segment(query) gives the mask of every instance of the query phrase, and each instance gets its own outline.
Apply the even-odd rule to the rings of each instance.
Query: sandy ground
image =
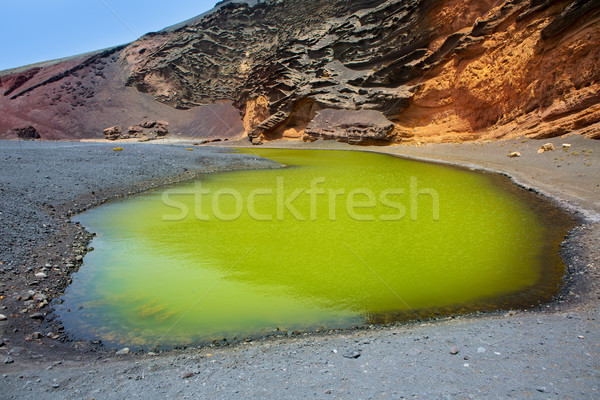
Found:
[[[507,174],[520,184],[535,189],[575,212],[582,221],[565,243],[563,255],[567,263],[566,290],[556,302],[534,310],[465,316],[436,321],[359,330],[272,338],[221,348],[188,349],[153,355],[117,355],[103,352],[88,344],[79,344],[80,350],[71,349],[78,343],[55,343],[49,339],[15,343],[19,333],[10,332],[12,321],[0,323],[8,338],[0,349],[0,367],[0,398],[65,398],[269,398],[417,398],[438,399],[489,398],[589,399],[600,398],[600,352],[598,272],[600,233],[597,214],[600,210],[600,142],[570,137],[553,141],[558,150],[537,154],[542,142],[515,140],[481,144],[477,143],[362,148],[404,156],[489,169]],[[21,199],[21,205],[35,202],[23,186],[6,178],[16,160],[5,160],[17,151],[1,143],[2,188],[0,205],[4,206],[7,195]],[[85,198],[97,175],[120,176],[117,161],[103,162],[97,157],[93,175],[83,174],[78,182],[84,186],[77,198]],[[319,141],[309,145],[292,142],[267,143],[268,147],[326,148],[354,151],[358,148],[332,142]],[[186,147],[147,144],[135,149],[147,155],[156,153],[170,161]],[[146,186],[155,179],[157,185],[184,173],[179,166],[157,178],[145,179]],[[73,160],[59,151],[46,160],[48,166],[65,157],[67,165]],[[121,195],[135,185],[135,177],[119,186]],[[520,151],[520,158],[507,158],[509,151]],[[567,152],[560,148],[562,142],[573,145]],[[47,204],[59,201],[64,195],[59,192],[56,200],[41,201]],[[42,174],[53,177],[52,171],[42,168]],[[56,205],[57,214],[64,213],[64,206]],[[29,156],[30,164],[37,165],[36,156]],[[103,146],[110,150],[106,143],[77,146]],[[227,145],[247,146],[245,141]],[[71,170],[85,169],[81,163]],[[143,190],[144,185],[137,185],[135,191]],[[105,187],[107,193],[120,192]],[[34,144],[43,148],[52,144]],[[46,209],[40,206],[42,219]]]

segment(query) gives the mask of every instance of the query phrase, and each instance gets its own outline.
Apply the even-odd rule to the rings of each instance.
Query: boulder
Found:
[[[122,127],[120,126],[113,126],[103,130],[103,134],[104,134],[106,139],[109,140],[116,140],[120,138],[122,131]]]
[[[368,144],[387,143],[391,142],[392,138],[391,134],[394,129],[394,124],[385,117],[383,113],[373,110],[348,111],[344,110],[325,109],[319,112],[316,116],[308,125],[305,130],[306,134],[314,138],[322,138],[328,140],[335,140],[352,144]]]
[[[133,125],[135,126],[131,126],[128,128],[128,132],[129,134],[133,134],[135,135],[140,133],[143,132],[144,128],[143,128],[139,125]]]
[[[167,135],[169,133],[167,127],[163,125],[158,125],[158,123],[155,127],[154,132],[158,137],[163,137]]]
[[[547,143],[540,147],[540,148],[538,151],[538,153],[542,153],[548,151],[554,151],[555,149],[554,145],[551,143]]]
[[[37,131],[33,126],[29,126],[27,127],[21,128],[17,128],[13,130],[18,137],[22,139],[28,140],[32,140],[39,139],[42,137],[40,135]]]
[[[139,125],[144,128],[149,129],[153,128],[156,124],[156,122],[154,121],[147,121]]]

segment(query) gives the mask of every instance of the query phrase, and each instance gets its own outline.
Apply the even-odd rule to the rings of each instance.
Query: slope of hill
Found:
[[[493,139],[526,135],[535,138],[555,137],[573,132],[600,139],[600,2],[589,0],[550,1],[434,0],[366,0],[350,2],[339,0],[269,0],[265,1],[224,1],[210,12],[159,32],[149,34],[128,45],[45,65],[0,73],[0,136],[14,137],[13,129],[33,124],[45,139],[102,138],[102,129],[114,125],[130,126],[146,120],[169,120],[171,133],[181,137],[238,137],[246,134],[254,143],[281,138],[313,140],[319,137],[364,144],[408,141],[429,142]]]

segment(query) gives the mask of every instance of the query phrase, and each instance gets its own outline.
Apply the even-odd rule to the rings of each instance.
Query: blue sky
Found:
[[[133,41],[147,32],[155,31],[183,21],[211,9],[218,0],[63,0],[2,0],[2,17],[0,23],[0,70],[16,67],[37,62],[70,56]]]

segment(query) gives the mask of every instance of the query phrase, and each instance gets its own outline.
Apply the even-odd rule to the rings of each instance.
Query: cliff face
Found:
[[[0,76],[0,133],[22,125],[45,124],[54,136],[101,137],[102,127],[133,124],[144,118],[165,119],[183,136],[213,136],[232,137],[246,133],[254,142],[284,138],[311,140],[321,137],[366,144],[408,141],[457,141],[526,135],[540,139],[574,132],[600,138],[600,3],[592,0],[551,1],[425,0],[367,0],[350,2],[337,0],[269,0],[265,2],[243,1],[220,3],[215,10],[178,27],[144,36],[130,45],[89,56]]]

